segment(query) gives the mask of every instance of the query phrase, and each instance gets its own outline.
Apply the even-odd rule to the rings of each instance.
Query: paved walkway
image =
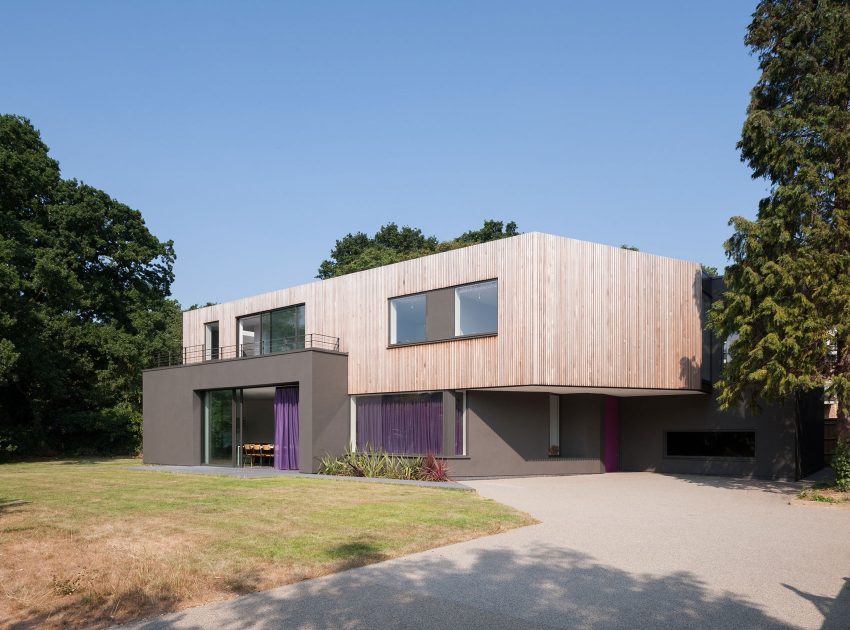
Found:
[[[638,473],[603,475],[468,482],[483,495],[532,513],[541,524],[224,602],[192,609],[128,626],[134,628],[468,628],[675,628],[850,628],[850,510],[826,506],[797,505],[793,500],[797,485],[701,477],[677,477]]]

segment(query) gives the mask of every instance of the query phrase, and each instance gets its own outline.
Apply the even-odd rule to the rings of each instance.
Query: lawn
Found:
[[[84,624],[99,627],[269,588],[500,531],[534,522],[529,516],[469,492],[380,484],[293,478],[243,479],[127,470],[134,460],[96,460],[4,464],[0,469],[0,626],[19,623],[24,626],[53,627]]]

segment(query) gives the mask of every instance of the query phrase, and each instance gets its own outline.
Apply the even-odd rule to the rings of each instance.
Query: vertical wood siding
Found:
[[[700,388],[701,338],[701,278],[698,264],[539,233],[528,234],[221,304],[183,313],[184,346],[204,344],[204,322],[220,321],[220,346],[236,345],[238,316],[305,302],[305,332],[339,336],[342,351],[349,353],[349,394],[440,389],[529,385],[689,389]],[[498,277],[498,336],[388,348],[388,301],[391,297]]]

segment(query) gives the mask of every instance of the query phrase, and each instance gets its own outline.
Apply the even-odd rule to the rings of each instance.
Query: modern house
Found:
[[[447,459],[452,477],[578,474],[626,470],[789,478],[795,474],[795,419],[793,405],[755,413],[719,411],[711,391],[723,362],[723,344],[705,330],[705,312],[720,291],[720,280],[705,278],[695,263],[540,233],[529,233],[183,313],[183,353],[144,373],[144,459],[146,463],[189,465],[262,465],[316,472],[322,455],[341,453],[347,447],[380,449],[399,454],[432,452]]]

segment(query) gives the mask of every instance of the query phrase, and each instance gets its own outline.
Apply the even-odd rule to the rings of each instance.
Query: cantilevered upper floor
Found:
[[[703,344],[701,268],[695,263],[540,233],[526,234],[185,312],[182,328],[186,363],[272,353],[312,344],[348,354],[348,394],[483,388],[568,388],[572,391],[615,390],[660,390],[693,391],[700,390]]]

